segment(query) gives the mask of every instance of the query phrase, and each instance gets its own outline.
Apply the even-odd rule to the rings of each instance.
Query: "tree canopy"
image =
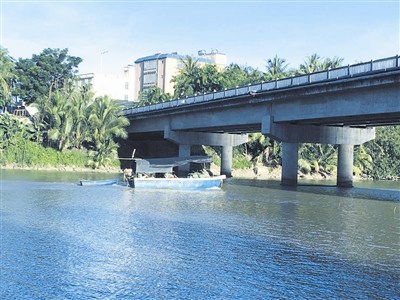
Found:
[[[78,57],[68,55],[68,49],[56,49],[46,48],[38,55],[34,54],[31,59],[23,59],[21,58],[16,62],[15,71],[17,77],[16,86],[12,94],[29,104],[36,102],[39,98],[48,96],[50,91],[61,89],[67,81],[73,79],[78,70],[78,65],[81,63],[82,59]]]

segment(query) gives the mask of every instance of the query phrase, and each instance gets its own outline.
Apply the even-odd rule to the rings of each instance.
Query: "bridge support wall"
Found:
[[[298,143],[310,143],[333,144],[339,145],[338,155],[337,176],[337,186],[344,187],[352,187],[353,169],[353,153],[354,145],[359,145],[375,138],[375,128],[363,128],[335,127],[304,125],[280,124],[274,123],[273,118],[268,116],[263,119],[262,126],[262,133],[275,139],[283,142],[282,169],[282,174],[281,185],[297,185],[298,146]]]
[[[247,142],[248,138],[247,134],[238,134],[216,133],[194,132],[184,132],[171,130],[170,126],[166,126],[164,130],[164,138],[179,144],[179,156],[190,156],[190,146],[195,145],[221,146],[222,150],[220,172],[228,177],[232,177],[232,159],[233,147]],[[179,171],[188,171],[188,169],[183,169],[180,166]]]

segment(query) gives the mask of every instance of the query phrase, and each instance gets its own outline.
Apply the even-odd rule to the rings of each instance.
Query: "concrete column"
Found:
[[[338,154],[337,177],[337,186],[342,187],[353,187],[353,155],[354,146],[347,144],[339,144]]]
[[[191,154],[191,145],[179,144],[179,157],[189,157]],[[178,170],[184,172],[189,172],[190,168],[190,164],[186,164],[188,165],[183,165],[178,167]]]
[[[231,146],[222,146],[221,161],[221,166],[220,173],[225,175],[228,177],[232,177],[232,165],[233,151],[233,147]]]
[[[281,185],[292,186],[298,185],[297,184],[298,162],[298,143],[291,143],[283,142],[282,145],[282,172]]]

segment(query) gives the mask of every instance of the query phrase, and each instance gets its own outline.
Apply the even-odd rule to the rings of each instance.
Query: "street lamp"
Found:
[[[105,50],[101,52],[100,55],[100,71],[102,74],[103,70],[103,55],[109,52],[107,51],[109,50]]]

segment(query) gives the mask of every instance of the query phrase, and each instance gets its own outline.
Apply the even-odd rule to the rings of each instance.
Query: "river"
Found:
[[[0,299],[7,299],[400,299],[400,191],[398,183],[361,182],[356,189],[339,189],[329,186],[303,185],[297,188],[283,188],[276,182],[229,180],[221,191],[191,192],[177,191],[135,190],[125,186],[82,187],[77,185],[79,179],[112,178],[113,174],[88,174],[1,170],[1,261]]]

